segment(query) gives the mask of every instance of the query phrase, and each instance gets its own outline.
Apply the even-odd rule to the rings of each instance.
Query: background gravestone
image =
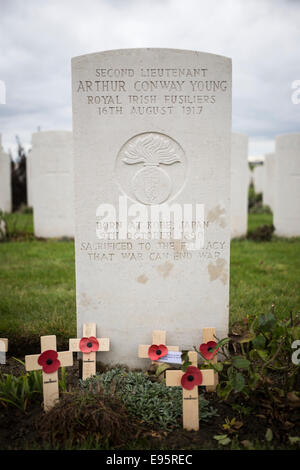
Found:
[[[0,210],[4,212],[11,212],[12,208],[12,202],[11,181],[11,160],[9,155],[4,152],[2,145],[1,134],[0,136]]]
[[[280,236],[300,236],[300,133],[277,136],[275,140],[275,156],[276,160],[275,167],[275,186],[274,219],[275,233]]]
[[[249,170],[248,159],[248,136],[240,134],[234,133],[232,134],[231,149],[231,238],[246,236],[247,231],[248,207]]]
[[[224,57],[198,52],[167,49],[133,49],[103,52],[77,57],[72,60],[73,90],[74,162],[75,167],[76,281],[78,334],[82,334],[83,323],[96,322],[102,335],[111,338],[111,353],[103,360],[141,367],[137,354],[139,344],[147,344],[153,330],[166,330],[169,343],[188,349],[201,342],[202,327],[216,326],[218,338],[226,335],[228,326],[230,215],[231,68],[231,60]],[[96,229],[102,224],[96,217],[96,210],[100,203],[108,203],[117,208],[120,196],[128,196],[128,203],[140,202],[148,211],[152,204],[172,203],[185,204],[205,204],[205,219],[201,228],[205,230],[204,247],[196,251],[188,251],[184,242],[168,240],[127,240],[123,243],[108,243],[96,237]]]
[[[264,183],[263,204],[269,206],[273,212],[274,208],[274,194],[275,190],[274,186],[275,182],[275,155],[276,154],[272,153],[265,154],[264,167],[265,168],[264,173]]]
[[[56,237],[74,237],[74,200],[73,175],[72,133],[68,131],[51,131],[45,132],[43,131],[32,134],[32,150],[30,154],[30,161],[31,175],[30,180],[34,219],[34,232],[37,237],[47,238]]]
[[[263,193],[264,189],[264,166],[263,164],[259,164],[254,167],[253,173],[253,177],[255,192],[258,193]]]

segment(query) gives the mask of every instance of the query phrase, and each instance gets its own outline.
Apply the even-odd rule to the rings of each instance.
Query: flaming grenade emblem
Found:
[[[124,158],[121,160],[126,164],[131,165],[143,163],[143,168],[136,172],[132,180],[132,189],[135,196],[138,201],[144,204],[160,204],[167,200],[171,193],[172,189],[172,183],[170,178],[166,171],[159,166],[162,165],[171,165],[181,161],[175,144],[169,137],[159,134],[153,133],[149,133],[137,137],[128,143],[127,147],[124,152]]]

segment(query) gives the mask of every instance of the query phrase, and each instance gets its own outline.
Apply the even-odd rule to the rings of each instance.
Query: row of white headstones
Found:
[[[275,153],[266,154],[264,158],[264,164],[256,167],[252,173],[248,166],[248,136],[232,133],[231,160],[231,238],[242,237],[247,231],[248,191],[250,181],[254,183],[256,192],[263,192],[263,203],[269,206],[274,214],[274,223],[278,236],[300,236],[300,185],[298,180],[300,172],[300,134],[283,135],[276,138],[276,148]],[[32,137],[32,150],[29,154],[27,161],[27,193],[28,205],[34,208],[34,228],[36,236],[48,238],[55,237],[74,237],[74,227],[72,133],[68,131],[35,132]],[[10,161],[9,156],[1,150],[0,157],[0,210],[11,212]]]
[[[43,381],[43,404],[46,412],[53,408],[59,399],[58,368],[73,366],[73,352],[82,352],[82,379],[85,380],[96,375],[96,353],[110,350],[110,338],[96,338],[97,327],[95,323],[90,323],[83,326],[83,338],[69,339],[69,351],[57,352],[56,335],[41,336],[41,354],[25,356],[25,365],[26,371],[42,371]],[[199,430],[198,385],[205,386],[207,392],[215,392],[218,381],[218,374],[212,369],[201,369],[201,383],[193,384],[186,389],[182,383],[182,377],[186,374],[188,379],[194,380],[193,375],[189,375],[189,368],[187,371],[177,370],[165,370],[166,386],[173,386],[182,387],[183,427],[187,430]],[[154,347],[160,355],[162,347],[168,352],[179,352],[179,347],[166,345],[166,332],[161,330],[154,330],[152,336],[152,345],[139,345],[138,358],[151,358],[149,351]],[[202,334],[203,343],[208,343],[215,340],[216,328],[204,328]],[[198,370],[198,353],[194,351],[188,351],[189,366]],[[8,352],[8,339],[0,338],[0,352]],[[152,364],[158,364],[164,361],[164,355],[159,362],[152,360]],[[217,354],[211,360],[212,364],[217,362]],[[81,346],[84,341],[85,347]]]

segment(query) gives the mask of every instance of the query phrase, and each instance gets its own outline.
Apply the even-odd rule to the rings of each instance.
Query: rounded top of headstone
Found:
[[[294,133],[289,133],[277,135],[275,139],[275,142],[279,141],[283,141],[285,140],[287,141],[295,139],[300,139],[300,132],[296,133],[296,132]]]
[[[232,149],[238,147],[236,148],[241,148],[241,147],[246,150],[247,148],[247,154],[248,152],[248,135],[239,133],[233,133],[232,131],[231,139]]]
[[[265,156],[265,161],[269,159],[270,159],[274,158],[275,154],[274,152],[267,152],[269,153],[265,153],[264,158]]]
[[[247,139],[248,141],[248,135],[243,133],[232,132],[232,137],[238,139]]]
[[[275,148],[276,156],[280,154],[284,159],[284,160],[295,161],[295,158],[298,162],[300,151],[300,133],[293,133],[289,134],[283,134],[275,137]]]
[[[193,50],[169,48],[126,48],[122,49],[116,49],[104,51],[100,51],[86,54],[78,56],[72,58],[72,63],[84,61],[85,59],[92,60],[99,55],[115,55],[130,56],[152,54],[157,54],[158,56],[163,54],[174,55],[178,55],[182,56],[184,54],[189,55],[202,56],[200,57],[214,58],[224,62],[229,62],[231,65],[231,58],[224,56],[210,53],[206,52],[197,51]]]

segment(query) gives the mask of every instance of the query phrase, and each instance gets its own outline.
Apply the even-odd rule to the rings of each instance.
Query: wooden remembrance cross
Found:
[[[56,339],[55,335],[49,336],[41,336],[41,355],[29,355],[25,356],[25,367],[27,371],[42,370],[43,382],[43,387],[44,407],[45,411],[50,410],[55,404],[59,398],[58,369],[60,367],[73,366],[73,355],[71,351],[57,352]]]
[[[216,329],[214,328],[203,328],[202,333],[202,337],[203,343],[208,343],[209,341],[213,341],[217,342],[216,337]],[[218,374],[216,371],[214,374],[214,384],[211,386],[207,386],[206,389],[207,392],[215,392],[218,382]],[[218,360],[217,355],[217,354],[209,361],[212,363],[216,364]]]
[[[162,330],[154,330],[152,336],[152,345],[158,345],[156,346],[162,345],[166,346],[166,332]],[[139,345],[138,352],[138,357],[141,358],[149,358],[149,356],[148,352],[151,345]],[[167,346],[169,352],[170,351],[179,351],[179,347],[177,346]],[[152,363],[156,363],[158,361],[152,361]]]
[[[199,430],[199,414],[198,391],[198,387],[196,384],[193,389],[189,390],[183,388],[181,382],[182,377],[186,373],[181,370],[171,370],[166,372],[166,386],[180,386],[182,387],[183,409],[183,428],[187,430]],[[201,371],[202,377],[202,381],[201,386],[210,386],[214,385],[214,371],[211,369],[205,369]],[[192,364],[192,366],[197,367],[197,352],[193,351],[188,352],[189,360]]]
[[[0,352],[7,352],[8,350],[8,339],[6,338],[0,338]]]
[[[0,353],[5,353],[8,351],[8,339],[6,338],[0,338]],[[3,360],[3,364],[5,364],[6,359],[4,354]],[[2,363],[0,360],[0,365]],[[1,354],[0,355],[0,359],[1,359]]]
[[[70,351],[77,352],[82,352],[83,357],[82,362],[82,379],[84,380],[96,374],[96,355],[97,351],[110,351],[110,342],[109,338],[96,338],[96,323],[87,323],[83,325],[83,338],[69,340],[69,347]]]

